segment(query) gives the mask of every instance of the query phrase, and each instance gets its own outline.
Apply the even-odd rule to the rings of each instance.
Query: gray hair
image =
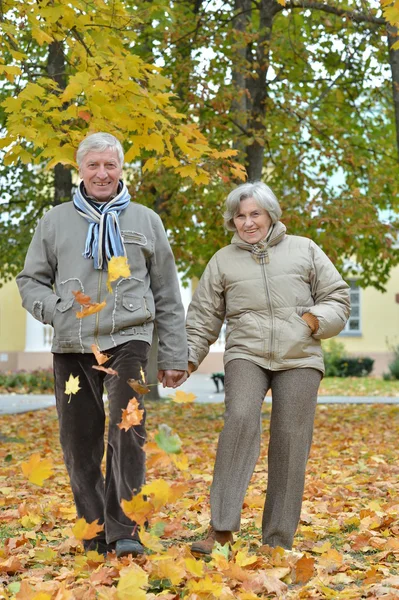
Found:
[[[99,132],[87,136],[79,145],[76,155],[77,165],[81,168],[84,157],[91,151],[103,152],[110,149],[114,149],[116,151],[121,168],[124,163],[124,152],[121,144],[117,138],[108,133],[103,132]]]
[[[278,201],[271,189],[264,183],[260,181],[256,181],[251,183],[249,182],[242,184],[236,188],[228,195],[225,203],[224,224],[226,229],[230,231],[237,231],[234,222],[234,217],[239,213],[240,207],[240,201],[249,198],[254,198],[258,205],[269,213],[272,223],[276,223],[280,219],[282,212]]]

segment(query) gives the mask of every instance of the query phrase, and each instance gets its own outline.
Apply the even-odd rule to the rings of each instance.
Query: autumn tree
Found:
[[[262,179],[268,182],[278,195],[284,211],[283,219],[291,233],[310,236],[319,243],[339,268],[352,264],[361,284],[383,288],[392,266],[399,262],[395,241],[398,227],[398,157],[399,105],[398,42],[394,19],[399,20],[397,3],[384,0],[384,14],[373,1],[354,2],[291,0],[231,0],[215,3],[198,0],[182,0],[173,4],[151,0],[140,4],[149,11],[142,32],[141,55],[147,58],[150,52],[173,82],[181,107],[195,115],[202,130],[215,147],[229,143],[239,152],[239,161],[246,165],[249,179]],[[154,178],[150,173],[138,182],[140,197],[161,210],[172,235],[179,258],[189,275],[199,275],[210,256],[228,240],[222,229],[222,204],[232,182],[212,181],[201,194],[194,188],[183,188],[172,173],[165,175],[160,170]]]

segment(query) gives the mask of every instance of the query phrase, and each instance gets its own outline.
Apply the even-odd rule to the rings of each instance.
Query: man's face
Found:
[[[120,165],[117,153],[115,149],[110,149],[102,152],[91,151],[86,154],[81,165],[79,173],[83,181],[87,194],[92,197],[101,202],[106,202],[117,193],[118,185],[122,172],[122,165]]]

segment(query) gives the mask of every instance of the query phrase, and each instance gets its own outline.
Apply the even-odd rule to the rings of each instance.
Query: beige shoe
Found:
[[[227,543],[232,545],[233,541],[233,534],[229,531],[215,531],[213,527],[209,526],[207,537],[203,540],[198,541],[194,542],[191,546],[191,552],[194,553],[201,554],[210,555],[216,542],[217,542],[223,546]]]

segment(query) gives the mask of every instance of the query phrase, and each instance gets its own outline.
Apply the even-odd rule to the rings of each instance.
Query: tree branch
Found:
[[[285,4],[285,9],[310,9],[317,10],[338,16],[345,16],[350,20],[357,23],[368,23],[376,25],[386,25],[385,19],[381,17],[377,17],[373,15],[332,6],[324,3],[311,0],[291,0]]]

